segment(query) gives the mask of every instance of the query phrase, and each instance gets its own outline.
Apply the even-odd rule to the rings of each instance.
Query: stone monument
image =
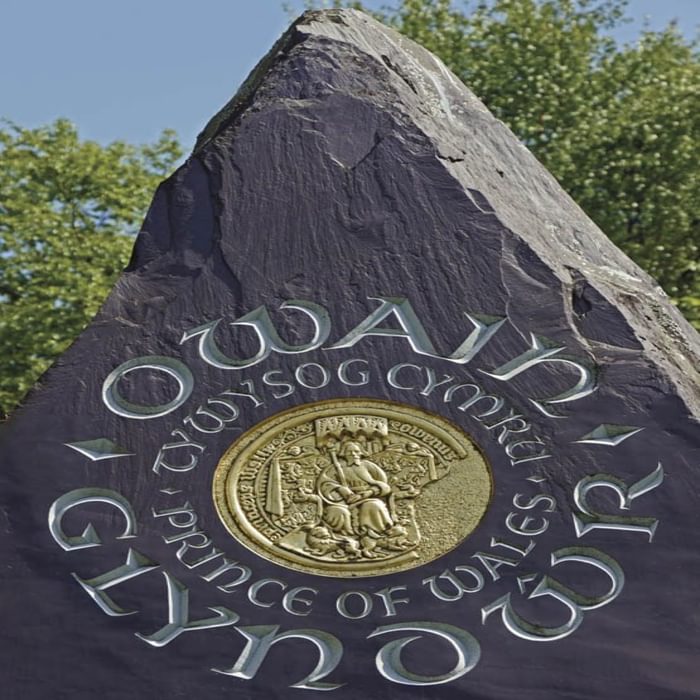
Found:
[[[46,375],[4,428],[2,450],[3,697],[31,699],[250,698],[411,698],[683,700],[700,697],[700,580],[697,337],[653,281],[610,243],[520,142],[433,55],[357,11],[335,10],[303,14],[263,59],[234,98],[208,123],[188,161],[158,189],[129,263],[96,319]]]

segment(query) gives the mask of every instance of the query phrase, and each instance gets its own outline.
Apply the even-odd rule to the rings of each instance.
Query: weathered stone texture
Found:
[[[698,338],[651,279],[610,242],[518,140],[433,55],[361,13],[340,11],[307,12],[283,36],[234,98],[205,128],[190,159],[160,187],[139,235],[132,259],[95,321],[47,374],[4,430],[0,488],[3,518],[3,698],[235,698],[316,697],[314,691],[288,689],[314,666],[314,652],[307,642],[277,644],[256,679],[247,682],[209,671],[232,666],[244,643],[233,628],[185,633],[160,650],[133,636],[154,632],[168,619],[164,577],[153,572],[109,590],[122,607],[140,614],[107,618],[70,575],[90,578],[122,564],[129,543],[189,586],[193,619],[207,617],[207,606],[229,606],[241,616],[241,624],[327,629],[346,645],[342,662],[327,680],[346,684],[330,693],[331,698],[402,698],[686,700],[700,697],[698,598],[700,566],[697,526],[699,509]],[[213,510],[210,478],[220,456],[236,436],[270,414],[301,402],[360,395],[416,404],[460,422],[480,443],[493,468],[496,497],[480,528],[461,547],[422,569],[363,582],[323,579],[283,569],[254,555],[231,539]],[[227,323],[265,304],[286,343],[306,343],[312,327],[302,314],[277,310],[288,299],[307,299],[327,307],[334,324],[327,346],[337,341],[377,307],[376,297],[407,297],[441,355],[450,354],[473,328],[464,313],[508,317],[508,322],[466,366],[413,353],[405,339],[365,338],[352,349],[273,356],[244,372],[216,369],[198,358],[196,341],[181,343],[184,332],[222,317],[216,338],[228,357],[246,357],[256,350],[251,336],[227,332]],[[509,591],[520,614],[552,626],[564,623],[568,614],[519,594],[517,576],[550,571],[550,552],[572,546],[596,548],[617,559],[625,573],[625,589],[611,604],[586,613],[581,627],[561,641],[533,643],[509,633],[495,612],[482,624],[481,609]],[[294,395],[257,407],[243,400],[237,427],[200,438],[208,446],[196,470],[184,476],[152,470],[157,451],[184,419],[209,397],[274,369],[289,375],[303,360],[334,366],[353,356],[368,360],[373,384],[353,388],[334,380],[318,392],[298,387]],[[226,595],[179,564],[152,509],[166,509],[169,497],[189,500],[217,547],[253,570],[253,580],[269,577],[320,589],[310,616],[293,618],[279,608],[254,607],[242,591]],[[454,682],[422,688],[392,683],[378,675],[373,660],[384,639],[366,639],[375,627],[408,620],[440,621],[467,629],[479,640],[483,654],[476,668]],[[380,378],[398,362],[415,363],[484,387],[521,411],[553,453],[552,458],[512,467],[484,421],[454,412],[439,390],[426,396],[392,387]],[[536,494],[539,487],[559,503],[546,532],[518,568],[502,567],[482,591],[451,604],[429,597],[421,580],[474,561],[473,553],[489,550],[491,537],[509,537],[504,522],[516,493]],[[188,402],[166,417],[133,421],[110,413],[101,400],[104,380],[121,362],[151,354],[179,358],[192,369],[196,385]],[[600,511],[659,519],[654,540],[639,532],[599,530],[578,538],[573,528],[574,488],[584,476],[607,472],[631,485],[652,472],[662,462],[665,481],[622,512],[612,491],[591,498]],[[103,547],[63,552],[47,530],[48,509],[64,492],[87,487],[114,489],[132,502],[140,527],[136,540],[114,541],[123,524],[114,509],[92,503],[64,523],[76,535],[91,521],[104,540]],[[567,348],[564,354],[596,369],[597,390],[579,400],[548,405],[562,417],[547,417],[530,401],[563,392],[577,380],[570,366],[548,363],[502,382],[486,374],[528,350],[532,334]],[[354,622],[339,617],[333,604],[340,591],[406,585],[413,601],[394,617],[374,615]],[[601,595],[609,581],[600,570],[564,563],[553,571],[587,596]],[[173,384],[157,372],[125,385],[133,401],[150,403],[172,399]],[[424,642],[404,659],[422,673],[445,672],[450,648]],[[64,444],[107,438],[133,456],[92,461]],[[617,446],[574,442],[605,424],[644,428]],[[183,490],[179,497],[162,494],[165,487]],[[524,481],[531,474],[545,485]]]

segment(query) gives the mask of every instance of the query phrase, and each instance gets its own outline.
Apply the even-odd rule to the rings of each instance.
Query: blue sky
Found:
[[[34,128],[63,115],[77,124],[82,136],[105,143],[117,139],[138,143],[153,141],[164,127],[174,128],[188,151],[205,122],[232,96],[244,78],[290,22],[280,0],[3,0],[3,28],[0,46],[0,116]],[[646,17],[651,27],[658,30],[675,18],[681,31],[689,38],[696,36],[700,20],[700,0],[630,0],[628,14],[633,21],[615,35],[622,41],[633,41]],[[287,3],[300,10],[303,3],[298,0]],[[376,7],[386,3],[379,0],[365,4]]]

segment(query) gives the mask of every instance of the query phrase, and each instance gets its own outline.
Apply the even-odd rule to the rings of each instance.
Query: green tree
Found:
[[[158,182],[169,173],[181,153],[173,133],[166,130],[154,145],[135,147],[118,141],[105,147],[91,141],[81,141],[73,124],[60,119],[48,127],[27,129],[8,123],[0,126],[0,415],[15,405],[36,379],[92,318],[128,260],[134,236]]]
[[[616,244],[654,277],[691,321],[700,329],[700,283],[698,253],[700,246],[700,169],[696,152],[700,138],[700,58],[696,42],[686,42],[673,26],[661,32],[645,31],[634,45],[618,46],[609,32],[625,21],[625,0],[485,0],[458,6],[448,0],[403,0],[374,16],[436,53],[535,154],[579,204]],[[342,4],[361,8],[361,3],[351,2]]]

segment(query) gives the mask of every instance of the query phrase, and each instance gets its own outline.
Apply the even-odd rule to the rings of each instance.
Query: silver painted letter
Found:
[[[239,616],[228,608],[217,606],[207,608],[216,614],[216,617],[193,621],[189,621],[189,590],[178,580],[166,571],[162,571],[166,581],[169,613],[169,620],[167,624],[153,634],[146,636],[136,632],[137,637],[148,644],[155,647],[162,647],[166,645],[182,633],[195,630],[208,629],[233,625],[239,620]]]
[[[106,406],[114,413],[124,417],[143,420],[160,417],[168,414],[175,410],[187,400],[192,392],[194,385],[193,375],[187,366],[176,358],[161,356],[143,356],[126,361],[110,373],[104,381],[102,389],[102,399]],[[126,375],[138,369],[158,370],[174,378],[178,385],[177,395],[170,401],[161,405],[148,405],[134,404],[123,397],[119,391],[118,386],[119,380]]]
[[[424,328],[408,300],[402,297],[368,297],[380,302],[380,306],[356,327],[340,340],[328,349],[348,348],[353,346],[364,337],[371,336],[381,336],[407,339],[414,351],[420,354],[435,356],[435,350]],[[381,327],[377,325],[392,315],[399,325],[400,329]]]
[[[230,669],[211,669],[215,672],[247,680],[254,678],[272,645],[286,639],[300,639],[312,642],[317,648],[319,655],[318,661],[311,673],[290,687],[312,690],[329,691],[339,688],[342,684],[329,683],[320,681],[333,671],[338,664],[343,654],[343,644],[334,636],[321,630],[309,629],[292,630],[278,634],[279,626],[275,625],[262,625],[264,626],[235,627],[246,639],[247,643],[236,662]]]
[[[579,379],[574,385],[562,393],[546,399],[529,399],[545,416],[554,418],[561,417],[559,413],[554,413],[545,406],[578,400],[593,393],[597,387],[595,372],[581,360],[567,356],[559,356],[560,352],[566,348],[559,346],[547,339],[531,334],[531,347],[524,353],[490,372],[481,370],[486,375],[501,381],[508,381],[528,369],[538,364],[545,363],[556,363],[563,364],[572,368],[579,374]]]
[[[411,623],[399,623],[376,628],[367,638],[371,638],[392,632],[425,632],[447,641],[452,647],[458,659],[451,670],[443,674],[431,676],[418,675],[406,669],[401,659],[401,651],[410,643],[422,638],[420,634],[401,638],[387,643],[378,652],[376,658],[376,666],[382,676],[391,681],[402,685],[421,686],[444,684],[457,679],[469,672],[477,665],[480,657],[480,646],[477,640],[465,630],[445,623],[415,622]]]
[[[136,550],[129,548],[127,555],[127,559],[125,564],[94,578],[87,580],[81,578],[75,573],[71,574],[106,615],[113,616],[123,616],[133,614],[139,611],[125,611],[106,594],[105,590],[143,574],[158,568],[158,564],[150,560]]]
[[[656,469],[645,477],[630,486],[622,480],[609,474],[599,474],[585,477],[579,481],[574,491],[574,500],[580,510],[572,514],[576,533],[579,538],[591,531],[597,529],[607,529],[645,533],[651,542],[658,525],[658,520],[651,517],[638,517],[603,514],[597,512],[590,507],[587,501],[589,492],[598,487],[611,489],[618,496],[620,509],[628,510],[634,500],[656,488],[663,482],[664,472],[660,462]]]
[[[58,498],[51,506],[48,515],[49,529],[54,539],[64,550],[68,551],[100,546],[101,541],[92,523],[88,523],[81,535],[73,536],[67,536],[62,530],[62,519],[66,512],[76,506],[87,503],[105,503],[115,507],[122,513],[126,520],[126,524],[123,533],[115,539],[126,539],[135,537],[137,530],[136,517],[131,505],[121,494],[111,490],[99,488],[81,488],[69,492]]]
[[[503,625],[515,636],[530,641],[554,641],[562,639],[573,633],[583,622],[585,611],[592,610],[608,604],[618,597],[624,586],[625,574],[615,559],[596,549],[583,547],[571,547],[558,550],[551,554],[551,562],[552,566],[567,562],[576,562],[590,565],[604,572],[612,582],[608,591],[602,595],[590,597],[579,594],[549,576],[543,576],[527,598],[532,599],[544,596],[550,596],[565,606],[569,615],[568,620],[562,624],[554,627],[548,627],[527,621],[513,609],[510,592],[482,608],[482,625],[493,612],[500,609]]]

